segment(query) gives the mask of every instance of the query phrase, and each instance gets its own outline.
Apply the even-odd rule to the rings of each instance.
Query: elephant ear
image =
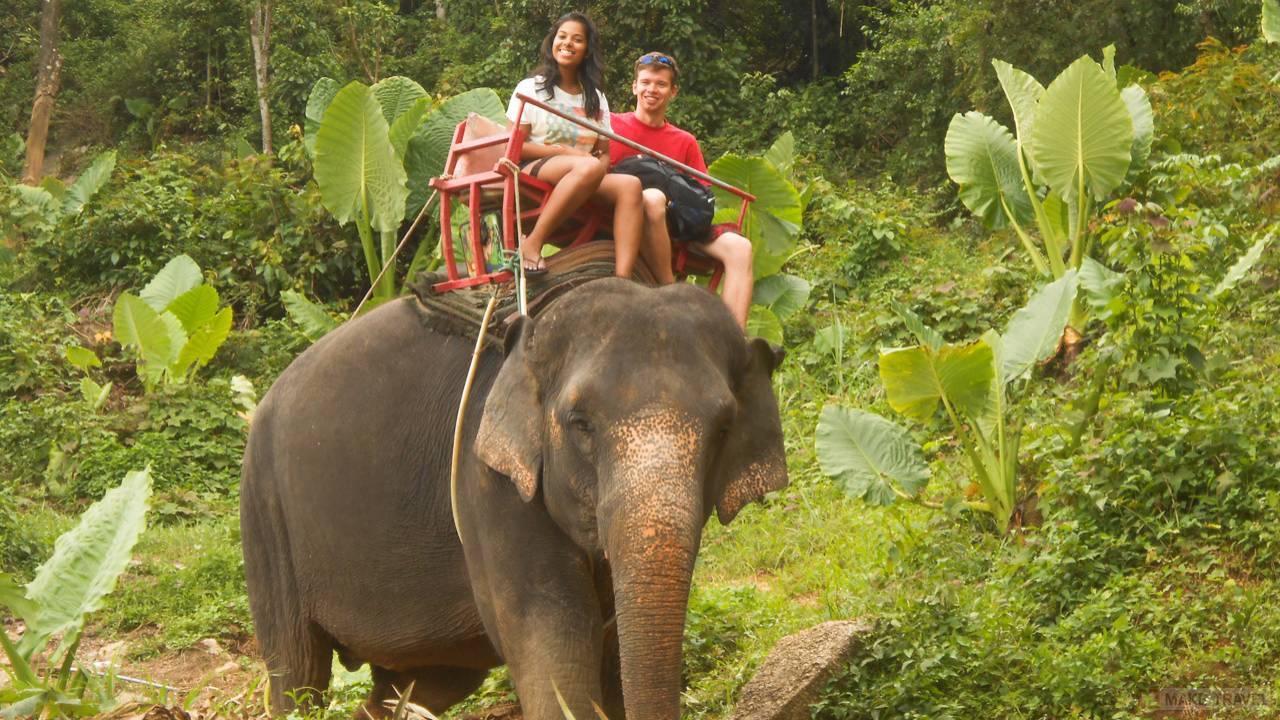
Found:
[[[727,525],[746,504],[761,499],[766,493],[784,488],[788,482],[784,444],[778,405],[771,386],[771,373],[783,360],[783,351],[756,337],[748,343],[748,360],[736,392],[739,405],[738,411],[721,454],[722,459],[717,485],[720,489],[716,503],[718,520]]]
[[[543,412],[535,376],[530,366],[528,340],[532,333],[532,321],[522,317],[508,330],[505,340],[506,359],[487,397],[474,449],[478,457],[492,469],[509,477],[515,484],[523,500],[530,501],[537,492],[542,461]]]

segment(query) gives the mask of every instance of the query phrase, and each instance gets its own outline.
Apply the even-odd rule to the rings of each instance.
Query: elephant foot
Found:
[[[364,719],[371,717],[377,719],[391,717],[392,711],[404,693],[409,693],[409,701],[426,708],[434,714],[440,714],[478,689],[488,675],[488,670],[482,670],[445,666],[437,666],[404,671],[395,671],[375,666],[372,671],[374,685],[369,697],[354,717]]]

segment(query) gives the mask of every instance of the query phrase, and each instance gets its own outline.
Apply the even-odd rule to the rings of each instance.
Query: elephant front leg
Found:
[[[526,720],[563,720],[564,716],[556,696],[557,689],[576,718],[595,718],[594,705],[605,706],[601,683],[604,636],[601,612],[593,587],[591,567],[579,551],[568,546],[554,549],[540,547],[522,553],[523,560],[499,575],[501,581],[489,585],[489,603],[482,603],[482,614],[506,662]],[[506,564],[499,561],[489,568]]]

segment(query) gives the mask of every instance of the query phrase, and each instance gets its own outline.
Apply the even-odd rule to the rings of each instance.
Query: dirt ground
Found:
[[[218,717],[233,720],[255,720],[268,717],[264,702],[267,675],[265,667],[256,655],[256,647],[251,637],[229,642],[208,638],[183,651],[139,660],[129,658],[131,648],[144,644],[149,639],[150,631],[142,630],[122,636],[106,637],[96,634],[91,627],[83,639],[77,654],[81,667],[98,674],[115,676],[119,704],[103,717],[113,720],[211,720]],[[488,708],[480,713],[458,716],[456,720],[521,720],[518,704],[504,704]],[[2,628],[15,640],[24,630],[22,623],[10,620]],[[0,671],[0,687],[7,681],[7,675]],[[8,664],[1,652],[0,664]]]

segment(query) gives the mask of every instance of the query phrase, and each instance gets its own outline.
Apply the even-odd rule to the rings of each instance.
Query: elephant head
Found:
[[[714,507],[722,524],[731,521],[745,505],[787,485],[782,430],[770,379],[783,354],[761,339],[746,341],[718,297],[683,283],[654,290],[621,280],[600,280],[573,291],[534,320],[522,320],[507,336],[507,358],[487,398],[474,451],[489,467],[510,478],[526,502],[539,498],[557,524],[586,554],[607,556],[612,573],[626,711],[628,718],[676,718],[679,713],[682,639],[692,571],[703,527]]]

